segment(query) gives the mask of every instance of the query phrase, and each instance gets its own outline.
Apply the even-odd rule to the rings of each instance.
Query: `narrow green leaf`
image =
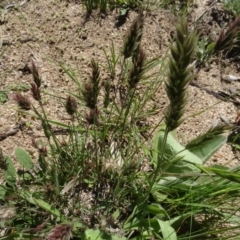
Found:
[[[160,204],[155,203],[150,205],[149,205],[145,207],[145,211],[146,211],[152,214],[156,215],[159,214],[157,215],[162,215],[164,217],[168,217],[168,215],[166,211],[165,212],[164,208],[162,208]]]
[[[41,199],[33,198],[33,200],[38,206],[52,214],[60,219],[65,219],[58,210],[48,203],[44,201]]]
[[[208,168],[208,169],[219,176],[221,176],[223,178],[227,179],[231,181],[240,183],[240,174],[236,173],[234,173],[224,170],[216,168],[210,168],[212,167]]]
[[[33,163],[31,158],[29,154],[24,149],[20,148],[16,148],[15,153],[16,158],[23,167],[27,169],[32,169],[33,167]]]
[[[56,217],[57,217],[57,220],[67,220],[57,209],[48,203],[41,199],[34,198],[30,192],[26,191],[19,193],[19,196],[26,200],[30,203],[38,206],[47,211]]]

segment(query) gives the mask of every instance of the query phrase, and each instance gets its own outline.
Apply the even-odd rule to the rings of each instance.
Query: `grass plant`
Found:
[[[49,119],[42,103],[41,74],[33,61],[31,68],[33,79],[30,92],[39,105],[35,106],[26,94],[17,93],[12,96],[23,112],[31,111],[41,123],[45,137],[41,139],[32,138],[32,144],[38,153],[38,160],[33,160],[29,153],[20,147],[15,150],[15,158],[21,165],[22,169],[16,169],[11,158],[0,153],[0,166],[4,173],[4,183],[0,185],[0,200],[2,205],[12,213],[8,218],[1,216],[4,235],[0,239],[22,238],[27,239],[61,239],[68,240],[72,237],[78,239],[163,239],[167,240],[186,239],[219,239],[219,236],[229,236],[232,230],[239,230],[240,224],[237,201],[240,193],[240,180],[239,167],[231,168],[216,166],[205,167],[204,163],[226,142],[227,138],[224,134],[231,126],[217,125],[205,133],[188,142],[187,146],[182,146],[177,140],[174,131],[182,124],[187,98],[187,88],[193,77],[190,66],[196,50],[197,36],[196,32],[189,32],[186,19],[181,20],[176,28],[175,42],[170,47],[170,55],[168,59],[149,59],[141,44],[144,22],[144,15],[141,10],[127,32],[121,52],[117,53],[113,44],[109,52],[105,52],[109,74],[107,79],[101,80],[101,66],[95,59],[91,60],[91,75],[85,83],[79,81],[71,71],[62,65],[62,68],[76,85],[77,91],[65,97],[65,110],[70,119],[70,124],[54,121]],[[150,103],[164,81],[169,103],[167,109],[158,117],[164,119],[154,125],[140,124],[160,111]],[[63,140],[58,137],[55,127],[61,128],[62,134],[66,134]],[[164,72],[167,66],[168,71]]]
[[[240,2],[237,0],[223,0],[224,7],[234,14],[235,18],[236,17],[240,15]]]

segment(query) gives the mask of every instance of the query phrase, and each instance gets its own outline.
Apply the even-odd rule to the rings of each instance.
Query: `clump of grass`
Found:
[[[225,7],[226,8],[231,12],[233,13],[235,17],[239,16],[240,14],[240,2],[237,0],[224,0],[222,1]]]
[[[162,122],[158,122],[153,126],[142,126],[139,122],[149,118],[152,114],[156,114],[156,109],[149,104],[162,84],[164,75],[164,61],[160,62],[158,58],[149,60],[141,44],[144,21],[144,15],[141,10],[125,37],[123,47],[117,56],[113,44],[109,55],[105,52],[109,74],[106,79],[101,80],[100,64],[95,60],[91,60],[91,75],[87,82],[80,84],[66,68],[62,67],[78,86],[81,85],[81,91],[67,95],[62,104],[70,121],[66,123],[50,120],[46,113],[42,101],[41,79],[39,71],[34,62],[31,67],[33,76],[31,92],[40,108],[35,107],[25,95],[15,97],[20,107],[25,110],[33,110],[33,114],[42,124],[45,139],[32,138],[32,145],[38,152],[38,170],[35,169],[30,155],[22,149],[17,149],[15,156],[24,169],[16,171],[12,160],[0,153],[0,166],[4,171],[6,185],[1,186],[0,190],[4,189],[3,197],[15,196],[15,200],[11,203],[18,208],[24,206],[28,211],[18,212],[16,218],[10,221],[12,226],[31,227],[47,239],[63,239],[68,240],[72,237],[87,239],[102,237],[116,238],[119,234],[124,239],[168,239],[171,235],[172,239],[205,238],[213,233],[218,233],[218,229],[212,231],[215,222],[227,223],[232,217],[226,214],[231,210],[232,216],[237,217],[235,213],[236,209],[230,209],[226,207],[227,202],[239,195],[239,186],[234,182],[239,181],[238,169],[208,168],[202,165],[203,160],[200,155],[204,152],[206,144],[208,153],[213,143],[219,147],[224,141],[222,134],[228,127],[218,126],[209,130],[205,135],[201,135],[183,147],[177,141],[170,138],[173,131],[182,124],[187,98],[187,88],[193,77],[189,66],[192,62],[196,46],[197,34],[188,30],[186,20],[180,21],[176,29],[175,43],[171,45],[165,89],[169,100],[169,105],[163,114],[165,124],[154,138],[153,145],[151,135]],[[46,228],[59,224],[46,235],[41,224],[46,219]],[[57,134],[60,129],[63,136],[62,140]],[[155,67],[160,67],[160,77]],[[209,223],[206,219],[210,219],[214,224]],[[142,170],[145,165],[148,170]]]
[[[239,16],[228,26],[227,30],[222,30],[218,39],[215,45],[214,51],[215,50],[216,52],[220,51],[223,51],[228,52],[235,48],[239,48],[240,39],[239,41],[240,33],[240,16]]]
[[[124,1],[112,0],[84,0],[83,2],[86,8],[88,16],[89,15],[91,14],[93,10],[98,9],[99,9],[101,13],[105,14],[108,12],[106,11],[112,10],[118,7],[123,7],[128,9],[131,8],[141,8],[143,4],[143,1],[141,0],[128,0]]]

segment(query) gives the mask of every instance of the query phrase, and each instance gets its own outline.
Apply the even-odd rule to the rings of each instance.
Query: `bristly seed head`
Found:
[[[97,107],[93,109],[90,109],[88,114],[86,114],[86,119],[88,123],[89,124],[93,124],[97,125],[100,123],[98,122],[99,110],[98,111]]]
[[[94,109],[97,105],[98,97],[100,90],[100,72],[98,64],[93,58],[91,61],[92,74],[89,81],[85,84],[82,90],[82,95],[86,104],[90,109]]]
[[[215,52],[222,51],[222,50],[226,52],[227,51],[231,51],[234,47],[238,47],[240,43],[239,37],[240,29],[240,16],[239,16],[229,25],[227,30],[222,30],[218,39],[216,43],[214,48]]]
[[[75,98],[71,96],[68,96],[67,98],[65,107],[68,114],[71,115],[72,115],[76,112],[77,108],[77,102]]]
[[[33,76],[33,79],[38,88],[40,88],[41,84],[41,79],[39,75],[37,66],[35,65],[34,61],[31,61],[31,64],[30,69]]]
[[[29,110],[31,109],[31,105],[30,101],[28,97],[23,95],[20,93],[14,93],[16,94],[12,94],[12,99],[16,101],[18,103],[19,107],[23,109],[24,110]]]
[[[191,73],[191,69],[189,66],[193,58],[196,46],[197,38],[196,32],[189,33],[186,19],[185,19],[176,27],[176,43],[170,47],[171,52],[171,56],[169,62],[169,67],[168,80],[165,82],[166,86],[166,92],[168,96],[170,103],[165,113],[165,122],[169,132],[175,129],[180,125],[182,121],[182,117],[184,113],[184,109],[186,102],[186,90],[189,83],[194,77]]]
[[[49,234],[46,236],[45,240],[70,240],[72,237],[72,231],[73,225],[71,224],[62,224],[55,227],[55,228],[51,230]]]
[[[39,87],[37,86],[35,82],[29,84],[31,84],[31,90],[33,98],[38,101],[41,101],[41,96]]]
[[[143,49],[139,45],[138,52],[135,52],[137,53],[133,55],[133,66],[131,70],[130,69],[129,78],[129,85],[130,89],[131,89],[135,88],[143,76],[144,74],[144,66],[146,59],[146,55]]]
[[[143,32],[144,20],[144,16],[143,11],[140,11],[140,12],[137,17],[132,24],[129,29],[124,41],[123,52],[122,52],[125,59],[131,57],[135,52],[138,48],[141,42]]]

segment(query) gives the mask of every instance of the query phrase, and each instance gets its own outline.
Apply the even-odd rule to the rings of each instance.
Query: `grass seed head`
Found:
[[[36,83],[34,82],[30,83],[31,85],[31,90],[33,98],[38,101],[41,101],[41,95],[40,90]]]
[[[72,114],[76,113],[77,107],[77,102],[75,98],[71,96],[68,96],[67,99],[65,106],[66,110],[69,115],[74,115]]]
[[[70,240],[72,237],[72,231],[73,225],[67,224],[62,224],[55,227],[55,228],[51,230],[49,234],[46,236],[45,240]]]
[[[230,50],[238,45],[239,45],[240,41],[239,42],[240,28],[240,16],[238,16],[229,26],[227,30],[222,30],[216,43],[214,49],[215,51]]]
[[[124,58],[128,58],[132,56],[138,48],[141,42],[142,37],[143,33],[144,19],[144,15],[142,11],[140,11],[140,12],[130,27],[127,34],[125,38],[123,49],[123,54]]]
[[[88,114],[86,114],[86,119],[88,123],[89,124],[93,124],[98,125],[98,117],[100,112],[99,111],[97,108],[97,107],[93,109],[90,109]]]
[[[170,103],[167,108],[165,112],[165,122],[167,126],[169,131],[176,129],[182,122],[182,117],[184,113],[184,109],[186,102],[186,89],[189,83],[193,79],[193,75],[191,75],[191,68],[188,67],[193,59],[195,48],[196,50],[197,37],[196,32],[189,33],[188,30],[186,19],[183,19],[181,23],[176,27],[176,40],[175,44],[170,47],[171,52],[171,56],[169,62],[169,69],[168,78],[166,82],[166,92],[168,96]]]
[[[30,69],[33,76],[33,79],[36,84],[39,89],[41,85],[41,79],[39,75],[38,69],[34,62],[35,61],[31,61],[31,65]]]
[[[133,66],[131,70],[130,69],[129,78],[129,85],[130,89],[132,89],[136,87],[136,86],[139,82],[143,76],[144,74],[144,64],[146,60],[146,55],[144,51],[141,47],[139,47],[138,51],[135,56],[134,54],[133,61]]]
[[[89,109],[94,109],[96,106],[98,101],[98,97],[100,90],[100,72],[98,64],[93,58],[91,61],[92,74],[89,81],[84,86],[82,90],[82,94],[85,102],[86,102],[87,107],[91,108]]]
[[[28,97],[23,95],[20,93],[14,93],[16,94],[12,94],[12,99],[16,101],[20,108],[24,110],[29,110],[31,109],[31,105],[30,101]]]

